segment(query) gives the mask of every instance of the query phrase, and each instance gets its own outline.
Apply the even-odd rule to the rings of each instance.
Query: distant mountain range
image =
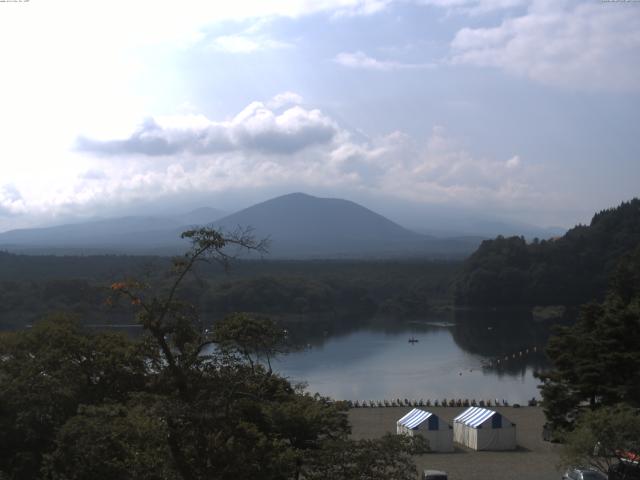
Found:
[[[226,230],[231,230],[239,226],[252,226],[257,237],[268,237],[270,241],[270,252],[273,257],[350,258],[369,258],[417,256],[456,257],[464,256],[472,252],[480,242],[480,238],[457,238],[441,239],[413,232],[362,206],[348,200],[315,197],[301,193],[292,193],[260,203],[214,222],[214,226]]]
[[[94,219],[84,222],[39,228],[19,229],[0,233],[0,248],[8,251],[26,253],[57,253],[61,254],[96,253],[174,253],[179,248],[184,249],[186,244],[179,239],[181,232],[193,225],[209,224],[226,214],[214,208],[204,207],[181,215],[161,217],[157,216],[131,216],[103,219]]]
[[[0,234],[0,249],[15,252],[39,254],[91,254],[95,253],[174,254],[183,252],[187,246],[179,237],[181,232],[195,225],[211,225],[215,228],[231,231],[239,227],[253,227],[256,238],[270,238],[269,258],[393,258],[423,256],[442,258],[459,258],[468,255],[475,250],[484,237],[479,235],[461,235],[444,238],[408,230],[387,218],[351,201],[331,198],[320,198],[301,193],[293,193],[274,198],[229,215],[213,208],[202,208],[177,216],[135,216],[94,220],[50,227],[13,230]]]
[[[533,240],[534,238],[545,239],[562,236],[566,233],[567,229],[562,227],[540,227],[522,222],[512,221],[505,221],[488,218],[473,217],[469,215],[462,215],[458,217],[452,216],[444,220],[437,222],[434,220],[435,227],[416,227],[414,230],[421,233],[438,237],[465,236],[478,236],[487,238],[491,238],[501,235],[506,237],[511,236],[523,236],[529,240]]]

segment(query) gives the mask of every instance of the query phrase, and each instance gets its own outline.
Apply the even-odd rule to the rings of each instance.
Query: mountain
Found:
[[[180,226],[189,225],[207,225],[223,217],[228,214],[221,210],[209,207],[202,207],[197,209],[196,209],[179,216],[172,217]]]
[[[19,229],[0,233],[0,249],[30,253],[124,253],[174,253],[186,245],[179,238],[180,233],[192,225],[209,224],[225,214],[217,209],[205,207],[179,215],[162,217],[158,216],[131,216],[103,219],[98,219],[82,222],[41,228]]]
[[[427,218],[425,222],[430,226],[426,227],[417,227],[413,229],[417,232],[443,238],[447,237],[462,236],[480,236],[486,238],[492,238],[500,235],[505,236],[523,236],[529,240],[533,240],[534,238],[545,239],[562,236],[566,233],[567,229],[562,227],[540,227],[526,223],[502,220],[479,216],[462,215],[458,217],[449,217],[445,220],[436,221],[436,219]]]
[[[0,234],[0,248],[14,252],[26,253],[83,254],[107,253],[158,254],[178,254],[187,248],[187,243],[179,238],[181,232],[194,225],[207,224],[224,231],[232,231],[240,227],[251,227],[256,238],[270,238],[268,258],[393,258],[423,256],[444,258],[460,258],[471,253],[482,240],[477,237],[466,237],[442,239],[413,232],[366,208],[348,200],[315,197],[301,193],[293,193],[265,201],[220,219],[220,212],[214,209],[203,208],[174,217],[145,217],[141,216],[94,220],[80,223],[41,228],[14,230]]]
[[[595,214],[589,225],[577,225],[561,237],[528,243],[521,237],[500,237],[482,242],[478,250],[466,260],[456,284],[455,296],[457,304],[481,306],[554,305],[578,305],[593,300],[600,300],[605,293],[607,284],[622,257],[640,248],[640,199],[635,198],[618,206]]]
[[[231,231],[239,226],[251,226],[257,238],[269,237],[270,241],[270,256],[277,257],[348,258],[393,257],[422,255],[439,256],[459,256],[467,254],[479,243],[479,239],[465,238],[443,240],[413,232],[362,206],[347,200],[331,198],[320,198],[301,193],[292,193],[257,204],[216,221],[214,226],[223,230]]]

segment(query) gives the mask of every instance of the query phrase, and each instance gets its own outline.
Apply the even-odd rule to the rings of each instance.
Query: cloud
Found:
[[[68,198],[83,198],[88,206],[98,202],[120,202],[176,196],[188,196],[200,192],[236,192],[263,188],[276,189],[294,185],[296,189],[364,192],[384,198],[396,198],[417,202],[465,205],[525,205],[534,200],[539,203],[548,198],[542,176],[524,163],[517,154],[505,159],[488,159],[472,155],[447,133],[443,127],[435,127],[424,141],[416,140],[400,131],[373,138],[353,134],[316,110],[320,124],[328,126],[330,134],[322,141],[309,140],[317,134],[296,135],[287,148],[282,147],[284,130],[273,127],[279,122],[293,132],[304,132],[298,122],[311,124],[315,133],[316,121],[309,121],[311,111],[294,106],[279,116],[270,111],[260,102],[253,102],[225,126],[235,133],[226,137],[233,148],[211,150],[205,143],[211,124],[219,124],[203,118],[174,120],[182,128],[156,127],[164,145],[180,152],[160,157],[140,156],[138,151],[130,151],[126,164],[115,164],[104,157],[96,157],[95,162],[108,173],[103,181],[87,181]],[[231,124],[237,125],[249,137],[244,137],[232,129]],[[177,141],[176,128],[189,142]],[[269,121],[262,123],[261,115],[268,117]],[[299,148],[312,143],[314,148]],[[258,121],[258,127],[252,125],[251,121]],[[208,150],[207,156],[202,154],[203,149]]]
[[[517,155],[516,155],[507,160],[505,164],[507,168],[512,168],[510,169],[516,168],[520,165],[521,161],[519,156]]]
[[[147,119],[128,138],[119,140],[98,140],[82,137],[77,139],[76,146],[79,151],[90,152],[105,155],[117,155],[138,154],[150,156],[167,156],[185,153],[201,155],[234,151],[253,151],[269,154],[293,154],[311,146],[330,143],[338,131],[338,127],[336,123],[317,109],[308,110],[298,105],[291,106],[281,113],[277,113],[262,102],[253,102],[231,120],[219,122],[212,121],[201,115],[180,115]],[[300,100],[300,96],[291,92],[287,92],[273,98],[272,105],[280,106]]]
[[[83,180],[103,180],[107,178],[107,176],[104,171],[97,169],[90,169],[78,175],[78,179],[79,178]]]
[[[274,109],[278,109],[284,106],[289,105],[300,105],[303,101],[303,97],[295,92],[291,92],[287,91],[287,92],[280,93],[274,96],[267,104],[268,107]]]
[[[357,192],[383,199],[399,199],[413,202],[461,205],[520,206],[525,209],[534,199],[536,206],[558,200],[548,194],[548,181],[518,155],[495,159],[480,157],[469,152],[442,127],[436,127],[424,138],[413,138],[400,131],[373,137],[350,131],[318,109],[305,108],[297,104],[303,98],[292,92],[284,92],[266,102],[254,101],[228,121],[213,120],[201,115],[178,115],[150,118],[126,138],[118,140],[78,139],[78,148],[93,155],[76,155],[85,173],[68,184],[45,186],[45,191],[27,191],[23,198],[15,187],[5,186],[0,196],[3,211],[25,209],[41,213],[86,214],[108,207],[112,211],[141,203],[180,202],[190,198],[210,198],[259,191],[284,192],[292,189],[315,192],[322,191],[348,197]]]
[[[419,202],[456,204],[471,206],[480,204],[497,206],[512,205],[525,205],[532,200],[541,201],[544,189],[539,172],[532,168],[524,168],[518,155],[506,160],[480,158],[471,154],[454,140],[442,126],[435,126],[423,146],[399,132],[384,137],[373,147],[360,151],[352,151],[350,161],[369,166],[369,170],[375,169],[376,174],[369,178],[369,184],[363,186],[371,191]]]
[[[22,194],[14,184],[4,184],[0,189],[0,215],[5,216],[13,215],[24,212],[25,208],[25,203]]]
[[[449,14],[454,14],[477,15],[490,13],[496,11],[520,7],[530,2],[527,0],[417,0],[417,4],[427,5],[446,9]]]
[[[364,15],[366,16],[378,13],[386,9],[389,5],[393,3],[392,0],[365,0],[367,1],[353,2],[344,2],[343,6],[337,8],[334,14],[335,17],[354,16],[360,16]]]
[[[394,132],[385,136],[357,141],[346,130],[339,130],[334,141],[294,156],[234,151],[219,153],[205,157],[195,156],[188,160],[175,156],[160,164],[146,163],[130,165],[129,171],[112,173],[120,180],[105,182],[105,189],[99,193],[94,184],[86,184],[88,196],[101,201],[108,199],[154,198],[169,195],[187,195],[199,192],[243,191],[247,189],[272,188],[294,185],[299,189],[327,188],[333,190],[368,192],[382,197],[395,198],[419,202],[466,205],[488,204],[497,205],[523,205],[535,198],[537,202],[545,196],[539,189],[543,184],[533,170],[525,166],[517,155],[506,160],[479,158],[466,151],[441,127],[435,127],[424,142],[417,142],[402,132]]]
[[[428,63],[405,63],[388,60],[378,60],[365,54],[361,51],[357,51],[352,53],[346,52],[339,53],[333,60],[337,63],[348,68],[386,71],[412,69],[417,69],[434,68],[436,64]]]
[[[640,56],[640,10],[622,5],[600,3],[549,2],[537,0],[533,2],[525,14],[504,20],[499,26],[488,28],[464,28],[458,31],[452,43],[452,63],[498,68],[515,75],[525,77],[544,84],[579,90],[606,90],[621,91],[640,90],[640,64],[637,60]]]
[[[253,35],[235,34],[216,37],[209,45],[212,49],[234,54],[246,54],[253,53],[258,51],[293,47],[290,43],[275,40],[263,35]]]

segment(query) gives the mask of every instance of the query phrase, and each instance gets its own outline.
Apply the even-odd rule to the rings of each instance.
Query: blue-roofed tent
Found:
[[[428,441],[430,450],[436,452],[449,452],[453,451],[453,432],[452,428],[448,423],[443,421],[436,414],[419,409],[413,409],[397,421],[397,434],[402,434],[410,436],[420,435]]]
[[[475,450],[512,450],[516,448],[516,425],[510,421],[498,412],[489,409],[478,407],[470,407],[453,419],[453,431],[454,441]]]

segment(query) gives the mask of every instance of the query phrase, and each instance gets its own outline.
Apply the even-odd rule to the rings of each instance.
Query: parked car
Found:
[[[567,470],[562,477],[563,480],[607,480],[607,476],[600,472],[596,470],[587,468],[579,467],[572,467]]]
[[[447,473],[442,471],[436,470],[424,470],[422,480],[448,480],[448,478]]]
[[[622,461],[613,465],[609,469],[608,474],[609,480],[640,480],[640,465],[636,462]]]

